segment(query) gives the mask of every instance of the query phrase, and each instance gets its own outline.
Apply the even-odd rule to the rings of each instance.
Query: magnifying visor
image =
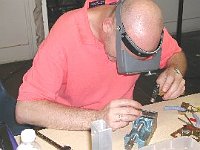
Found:
[[[134,54],[140,57],[149,57],[153,55],[159,51],[160,50],[161,50],[162,43],[163,39],[163,30],[161,34],[161,38],[160,40],[157,48],[153,51],[146,51],[137,46],[131,39],[126,32],[124,27],[123,22],[121,26],[118,26],[118,29],[121,34],[121,39],[128,50],[132,52]]]
[[[133,41],[128,35],[125,30],[124,26],[121,20],[121,8],[123,4],[124,1],[119,1],[116,8],[116,28],[117,26],[116,35],[116,50],[117,66],[118,72],[121,74],[130,74],[135,73],[146,72],[159,69],[160,60],[162,48],[163,35],[163,31],[162,31],[160,40],[158,46],[155,50],[151,51],[147,51],[142,49],[136,45]],[[152,56],[151,59],[143,60],[138,59],[131,54],[144,58],[147,58],[151,56]],[[125,49],[127,50],[123,49],[123,45],[127,48]]]

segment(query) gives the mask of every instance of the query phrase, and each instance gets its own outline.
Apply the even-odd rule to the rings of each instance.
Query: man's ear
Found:
[[[103,26],[103,30],[105,33],[109,33],[112,32],[114,26],[114,22],[113,18],[109,17],[107,19],[106,17],[103,21],[103,25],[101,26]]]

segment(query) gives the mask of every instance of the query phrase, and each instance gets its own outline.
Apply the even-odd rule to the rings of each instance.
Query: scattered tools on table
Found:
[[[177,110],[179,112],[190,112],[191,113],[200,112],[200,107],[195,107],[192,105],[188,103],[182,102],[181,106],[166,106],[165,105],[164,110]]]
[[[195,140],[199,142],[200,140],[200,117],[195,113],[200,112],[200,107],[196,107],[192,105],[189,103],[182,102],[181,106],[166,106],[165,105],[164,110],[176,110],[181,114],[188,120],[186,121],[184,120],[179,117],[177,118],[185,124],[182,128],[180,128],[171,134],[172,137],[185,136],[190,136],[195,139]],[[189,118],[187,115],[187,113],[191,113],[193,118]]]
[[[200,128],[196,128],[195,126],[189,125],[183,125],[183,127],[177,130],[170,135],[175,138],[181,136],[190,136],[198,142],[200,141]]]
[[[182,102],[181,107],[185,108],[188,112],[195,113],[196,112],[200,112],[200,107],[196,107],[192,105],[189,103]]]

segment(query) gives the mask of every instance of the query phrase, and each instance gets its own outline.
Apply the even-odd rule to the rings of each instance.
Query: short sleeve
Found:
[[[176,53],[180,52],[182,50],[179,46],[177,42],[168,32],[166,28],[164,28],[164,34],[162,48],[161,59],[160,63],[160,67],[163,68],[166,66],[167,62],[172,56],[173,55]]]
[[[46,99],[51,100],[55,100],[56,97],[61,86],[61,84],[65,82],[67,74],[67,63],[66,52],[64,46],[64,33],[68,32],[70,31],[66,31],[66,28],[62,25],[64,24],[62,18],[60,18],[53,27],[47,38],[43,41],[39,48],[37,53],[33,61],[33,65],[32,66],[24,76],[22,85],[20,87],[19,91],[18,100],[41,100]]]

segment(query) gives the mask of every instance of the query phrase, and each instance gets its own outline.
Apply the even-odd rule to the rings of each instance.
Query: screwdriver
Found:
[[[37,130],[35,131],[37,136],[49,143],[49,144],[53,146],[59,150],[72,150],[70,146],[62,146],[57,143],[46,136],[41,133]]]

